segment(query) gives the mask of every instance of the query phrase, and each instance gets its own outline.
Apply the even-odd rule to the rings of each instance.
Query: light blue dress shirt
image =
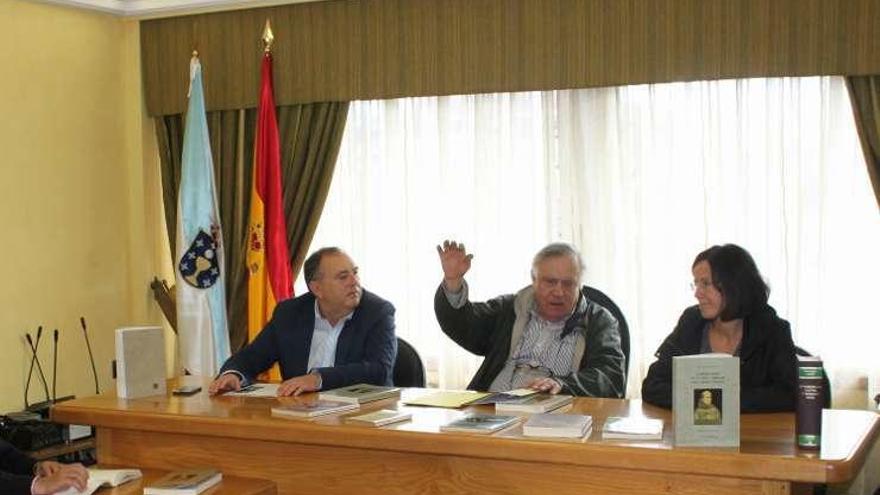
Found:
[[[335,357],[337,344],[340,333],[346,322],[352,318],[353,312],[340,319],[335,325],[331,325],[329,321],[322,316],[319,309],[318,301],[316,300],[314,305],[315,319],[315,324],[311,342],[308,365],[306,369],[310,372],[316,369],[324,367],[331,367],[335,365]]]

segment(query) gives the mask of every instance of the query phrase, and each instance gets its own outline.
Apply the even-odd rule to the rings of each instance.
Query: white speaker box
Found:
[[[163,330],[159,327],[128,327],[116,329],[115,340],[117,377],[116,381],[118,397],[130,399],[155,395],[162,395],[166,394],[165,361],[165,351]]]

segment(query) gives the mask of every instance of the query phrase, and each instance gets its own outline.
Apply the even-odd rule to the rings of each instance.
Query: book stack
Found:
[[[523,426],[523,435],[533,437],[574,438],[581,438],[590,430],[592,423],[592,417],[588,415],[566,414],[552,414],[543,413],[532,415]]]
[[[348,417],[347,421],[359,423],[365,423],[374,426],[382,426],[411,419],[412,415],[411,413],[384,409],[360,415]]]
[[[663,420],[638,416],[632,416],[628,417],[610,417],[606,418],[602,431],[602,439],[608,439],[639,440],[658,440],[662,439],[663,425]]]
[[[201,469],[191,469],[176,471],[167,475],[144,487],[144,495],[196,495],[219,483],[222,479],[222,473],[215,469],[203,468]]]
[[[355,403],[337,401],[323,400],[319,400],[311,402],[289,404],[273,407],[270,412],[274,416],[284,417],[305,418],[346,412],[359,409],[359,405]]]
[[[450,422],[440,427],[440,431],[451,432],[456,432],[480,434],[489,434],[506,428],[518,422],[520,418],[516,416],[504,416],[473,413],[456,420]]]
[[[495,408],[496,412],[501,413],[543,413],[551,411],[572,403],[574,398],[569,395],[536,394],[516,400],[496,403]]]
[[[356,384],[340,388],[319,392],[319,399],[344,402],[359,404],[390,398],[400,398],[400,388],[381,386],[369,384]]]

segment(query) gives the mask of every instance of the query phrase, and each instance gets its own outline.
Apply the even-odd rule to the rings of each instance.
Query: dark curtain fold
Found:
[[[349,102],[327,102],[279,107],[278,115],[279,131],[283,145],[282,154],[282,179],[284,183],[284,210],[287,217],[287,233],[290,250],[290,262],[295,280],[298,275],[308,251],[327,197],[343,135],[349,106]]]
[[[846,78],[847,85],[852,105],[855,120],[870,178],[879,207],[880,205],[880,75],[870,76],[851,76]]]
[[[327,196],[345,125],[348,103],[319,103],[277,107],[281,145],[281,161],[285,212],[287,223],[291,265],[294,275],[298,273],[314,233]],[[253,158],[253,145],[257,109],[208,112],[207,116],[224,244],[227,306],[231,347],[233,351],[241,348],[247,341],[247,296],[246,245]],[[169,235],[172,261],[175,257],[177,198],[180,175],[184,122],[184,115],[178,114],[155,118],[160,159],[166,226]]]

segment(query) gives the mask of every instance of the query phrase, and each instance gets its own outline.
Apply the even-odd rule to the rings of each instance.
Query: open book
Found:
[[[58,495],[87,495],[91,494],[102,487],[115,487],[119,485],[142,477],[142,472],[138,469],[102,469],[88,468],[89,478],[85,490],[81,491],[71,488],[58,493]]]

